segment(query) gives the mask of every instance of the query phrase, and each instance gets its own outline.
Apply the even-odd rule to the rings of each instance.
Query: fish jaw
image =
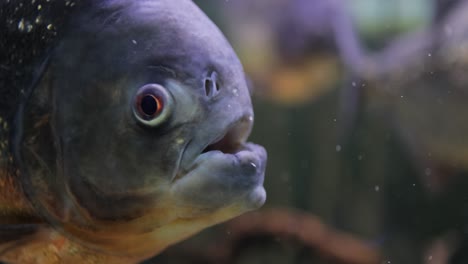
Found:
[[[225,221],[249,211],[255,210],[263,205],[266,199],[266,193],[263,185],[267,156],[265,149],[261,146],[251,143],[243,143],[235,153],[224,153],[220,150],[212,150],[202,154],[193,162],[191,170],[172,184],[168,198],[177,209],[173,220],[165,225],[155,229],[139,238],[138,243],[144,241],[150,245],[146,252],[151,252],[148,256],[157,254],[169,246],[195,234],[206,228]]]
[[[171,189],[171,193],[180,203],[191,206],[203,205],[204,210],[216,210],[222,207],[227,207],[235,204],[244,209],[239,214],[251,210],[256,209],[264,204],[266,198],[266,194],[263,185],[267,155],[263,147],[252,143],[245,143],[237,153],[224,153],[219,150],[214,150],[201,154],[194,162],[192,166],[193,169],[180,179],[175,182]],[[236,216],[234,212],[231,217]]]

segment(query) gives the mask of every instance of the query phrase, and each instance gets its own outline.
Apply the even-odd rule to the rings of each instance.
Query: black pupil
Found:
[[[156,98],[152,95],[145,95],[141,100],[141,109],[145,115],[150,116],[151,116],[155,115],[158,109],[158,102]]]

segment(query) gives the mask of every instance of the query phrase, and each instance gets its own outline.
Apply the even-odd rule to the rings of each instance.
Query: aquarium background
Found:
[[[468,263],[468,174],[468,80],[465,76],[468,63],[468,0],[350,0],[346,1],[312,0],[202,0],[196,2],[223,31],[242,60],[253,91],[255,126],[250,139],[266,147],[269,157],[265,183],[268,196],[266,205],[260,210],[209,229],[173,247],[147,263],[234,263],[238,264],[275,263],[406,263],[410,264],[425,263]]]

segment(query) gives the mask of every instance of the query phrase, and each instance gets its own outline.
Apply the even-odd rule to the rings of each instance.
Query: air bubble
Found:
[[[23,18],[18,22],[18,28],[20,31],[24,31],[25,27],[25,22]]]

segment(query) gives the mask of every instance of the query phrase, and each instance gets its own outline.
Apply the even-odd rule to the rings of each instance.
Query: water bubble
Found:
[[[25,27],[25,22],[23,17],[18,23],[18,28],[20,31],[24,31]]]
[[[379,185],[375,185],[374,190],[377,192],[381,191],[380,190],[380,186]]]
[[[340,152],[342,149],[341,145],[336,145],[335,149],[337,151],[335,152]]]

